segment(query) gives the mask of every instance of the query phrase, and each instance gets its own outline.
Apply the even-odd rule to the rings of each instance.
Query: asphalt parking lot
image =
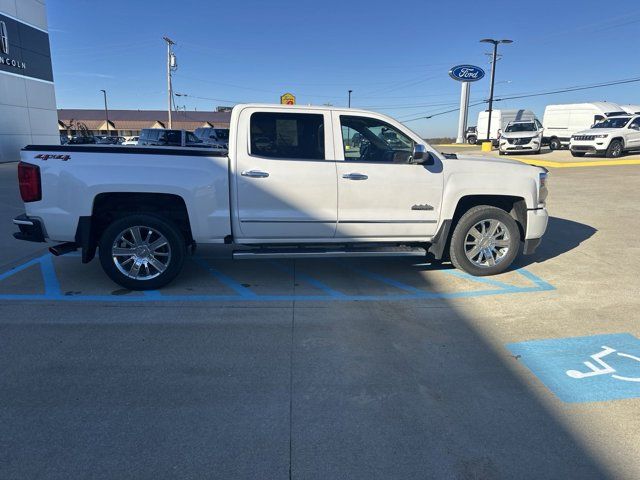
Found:
[[[0,166],[0,347],[0,478],[270,478],[327,479],[452,478],[640,478],[640,330],[640,243],[640,165],[551,167],[548,232],[535,256],[521,257],[513,270],[495,277],[476,279],[451,269],[412,259],[316,261],[231,261],[224,250],[201,248],[175,283],[159,292],[137,293],[123,290],[104,277],[97,262],[84,266],[76,256],[52,258],[42,245],[14,241],[11,218],[22,211],[15,179],[15,163]],[[564,152],[528,157],[560,163]],[[442,150],[472,152],[473,148],[444,147]]]

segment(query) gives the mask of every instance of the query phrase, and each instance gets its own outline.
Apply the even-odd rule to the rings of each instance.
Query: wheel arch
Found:
[[[82,263],[87,263],[94,258],[98,242],[106,227],[114,220],[130,214],[142,213],[153,214],[173,222],[179,229],[183,235],[187,245],[193,245],[194,241],[188,212],[185,201],[181,196],[173,194],[138,192],[103,192],[94,197],[92,205],[91,216],[80,217],[76,234],[76,242],[82,249]]]
[[[518,227],[521,239],[524,239],[527,226],[527,207],[525,199],[521,197],[508,195],[479,194],[481,195],[467,195],[460,198],[457,203],[452,218],[443,221],[439,230],[432,240],[429,252],[433,254],[435,258],[439,260],[443,258],[449,250],[451,237],[460,218],[469,210],[474,207],[481,205],[486,205],[496,207],[506,211],[514,218]]]
[[[527,215],[527,208],[525,199],[522,197],[507,195],[503,195],[481,194],[482,195],[469,195],[461,197],[456,206],[452,220],[452,230],[463,215],[472,208],[481,205],[486,205],[496,207],[504,210],[512,216],[518,225],[521,237],[523,239],[526,231]]]

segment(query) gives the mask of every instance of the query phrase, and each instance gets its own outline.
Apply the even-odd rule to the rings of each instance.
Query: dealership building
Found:
[[[59,109],[58,114],[58,129],[60,134],[70,137],[78,135],[105,135],[129,137],[139,135],[140,131],[147,128],[169,128],[168,112],[159,110],[102,110],[80,109]],[[203,127],[229,128],[231,111],[174,111],[172,115],[171,127],[175,129],[192,130]]]
[[[46,0],[0,0],[0,162],[10,162],[19,160],[20,149],[27,144],[59,144],[56,105],[46,12]]]

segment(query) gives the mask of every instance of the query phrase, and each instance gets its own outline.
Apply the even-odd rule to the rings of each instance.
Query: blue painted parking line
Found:
[[[640,340],[627,333],[622,334],[609,334],[581,337],[528,341],[507,345],[507,348],[523,362],[543,384],[564,402],[588,402],[640,397]]]
[[[296,280],[302,280],[325,293],[318,295],[292,294],[258,294],[230,276],[225,274],[198,256],[193,260],[218,281],[230,289],[234,293],[225,295],[216,294],[196,295],[165,294],[158,291],[148,291],[140,295],[65,295],[62,291],[51,256],[46,254],[0,274],[0,300],[9,300],[81,302],[163,302],[177,301],[198,302],[235,301],[269,302],[276,301],[386,301],[465,298],[508,294],[529,293],[554,290],[554,287],[530,272],[521,269],[516,272],[531,282],[528,286],[519,286],[493,280],[479,282],[492,288],[468,291],[434,292],[411,286],[391,277],[375,273],[353,266],[354,273],[378,281],[396,288],[399,293],[369,295],[365,294],[349,294],[335,289],[306,273],[295,272]],[[40,266],[45,288],[44,294],[20,293],[2,293],[2,281],[7,279],[35,265]],[[288,273],[293,274],[293,269],[276,262],[271,264]],[[451,270],[432,270],[434,276]],[[468,279],[476,281],[474,276]]]
[[[442,270],[450,275],[467,280],[497,287],[504,289],[510,289],[515,286],[486,277],[476,277],[461,271],[454,269],[447,270]]]
[[[293,275],[295,274],[295,278],[301,280],[310,285],[325,292],[332,297],[343,297],[344,293],[338,291],[333,289],[322,282],[308,275],[298,271],[294,271],[294,269],[286,266],[280,263],[275,261],[268,262],[279,270]]]
[[[257,295],[247,287],[238,282],[214,268],[205,261],[196,257],[194,259],[198,265],[199,265],[207,271],[223,284],[237,293],[241,298],[252,298]]]
[[[342,263],[338,266],[347,268],[350,270],[363,276],[374,280],[384,284],[392,286],[401,290],[417,294],[425,293],[425,291],[412,286],[406,284],[397,280],[375,273],[362,268],[350,265],[346,265]]]

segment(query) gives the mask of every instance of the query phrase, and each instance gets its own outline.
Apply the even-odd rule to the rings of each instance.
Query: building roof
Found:
[[[110,127],[119,130],[139,130],[145,128],[153,128],[156,124],[168,126],[168,115],[166,111],[158,110],[108,110]],[[209,126],[222,127],[229,127],[231,112],[193,111],[178,111],[172,113],[172,120],[173,128],[179,129],[192,130],[196,128]],[[105,121],[105,111],[98,109],[58,109],[58,117],[61,127],[68,126],[73,122],[83,122],[89,130],[104,130],[106,126]]]

